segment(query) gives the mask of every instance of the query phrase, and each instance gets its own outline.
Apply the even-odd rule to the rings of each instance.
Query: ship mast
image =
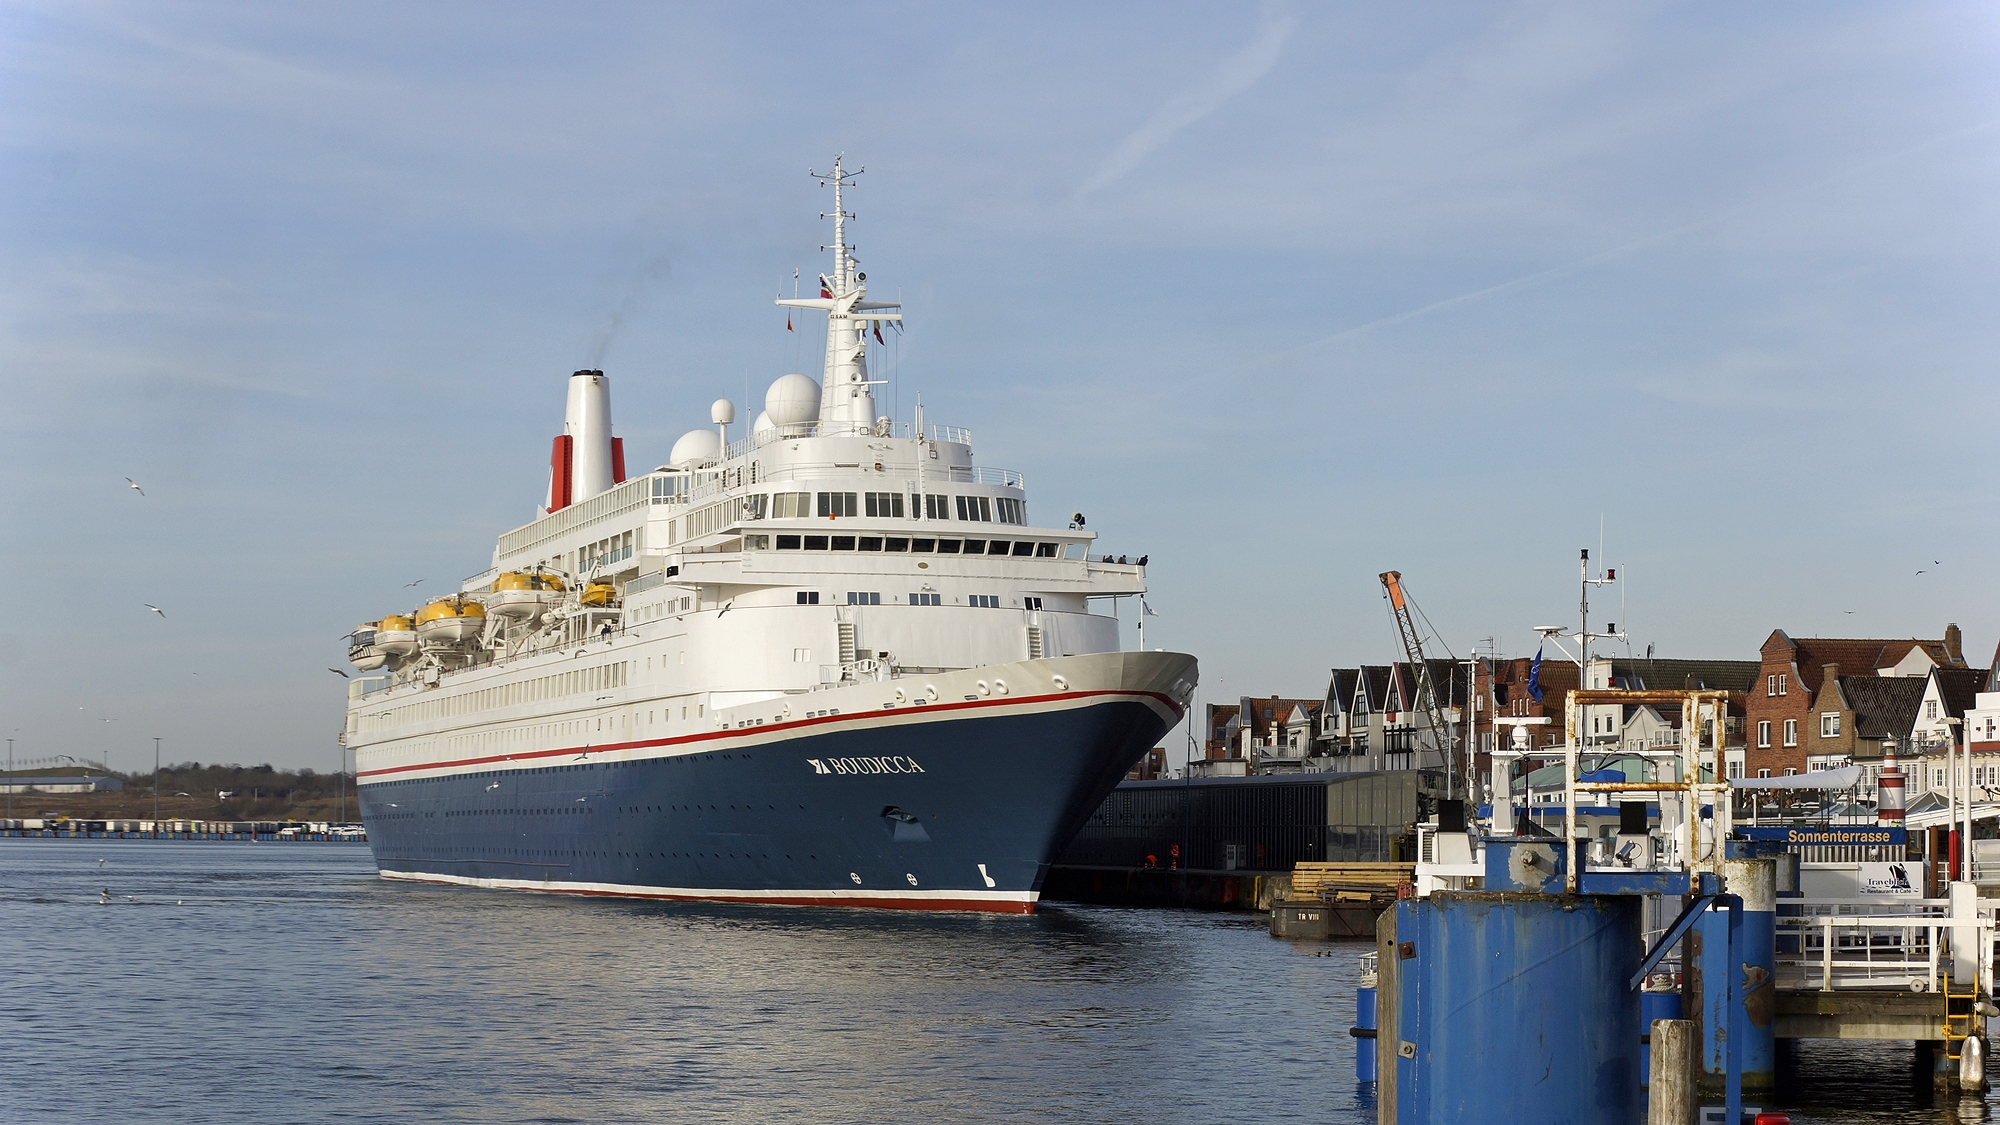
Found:
[[[819,217],[835,220],[835,240],[831,248],[835,256],[832,274],[821,276],[821,295],[817,298],[779,299],[779,306],[819,309],[828,313],[827,345],[822,376],[822,400],[818,426],[820,435],[867,433],[877,421],[872,387],[884,382],[867,378],[866,343],[872,322],[901,321],[899,302],[866,301],[865,274],[858,271],[851,247],[845,242],[845,222],[854,216],[844,211],[844,190],[864,169],[845,171],[842,156],[837,156],[830,174],[809,173],[823,185],[835,189],[835,210]]]

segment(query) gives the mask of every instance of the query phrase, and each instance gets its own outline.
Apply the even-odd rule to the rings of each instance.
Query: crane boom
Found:
[[[1387,594],[1406,659],[1416,679],[1417,709],[1426,716],[1433,741],[1445,773],[1447,796],[1456,791],[1452,732],[1446,720],[1444,705],[1439,699],[1413,618],[1411,602],[1402,586],[1400,571],[1380,573],[1379,578]]]

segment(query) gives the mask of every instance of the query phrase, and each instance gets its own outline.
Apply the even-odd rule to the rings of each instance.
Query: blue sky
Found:
[[[0,373],[7,397],[0,543],[21,595],[0,631],[0,721],[22,757],[75,754],[135,767],[162,735],[168,758],[335,766],[346,630],[486,566],[494,537],[533,514],[571,369],[602,366],[634,464],[654,464],[707,407],[817,359],[768,302],[795,268],[821,269],[828,197],[804,175],[840,151],[865,168],[852,235],[874,291],[901,293],[910,328],[890,360],[898,418],[923,394],[930,420],[973,426],[981,461],[1025,471],[1039,522],[1083,509],[1110,551],[1152,556],[1153,643],[1200,655],[1204,698],[1321,692],[1329,665],[1387,661],[1396,647],[1375,574],[1395,567],[1448,645],[1530,652],[1531,626],[1573,614],[1576,549],[1598,547],[1628,580],[1605,609],[1661,655],[1751,658],[1766,634],[1935,636],[1957,620],[1977,661],[1995,646],[1995,291],[2000,125],[1995,12],[1979,5],[951,6],[15,5],[0,7]]]

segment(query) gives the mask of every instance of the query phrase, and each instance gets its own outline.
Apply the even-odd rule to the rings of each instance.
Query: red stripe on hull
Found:
[[[1158,692],[1102,690],[1008,699],[942,703],[892,712],[872,711],[795,720],[748,728],[721,730],[672,738],[619,743],[587,744],[588,752],[601,753],[760,736],[776,732],[866,719],[998,706],[1014,706],[1063,700],[1110,696],[1152,698],[1166,704],[1179,719],[1184,711],[1168,696]],[[549,750],[497,755],[358,771],[357,779],[426,770],[451,769],[505,762],[522,762],[581,753],[586,746],[572,746]]]

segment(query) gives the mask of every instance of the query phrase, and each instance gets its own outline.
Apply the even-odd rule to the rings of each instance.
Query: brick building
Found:
[[[1781,629],[1774,631],[1761,648],[1759,676],[1746,701],[1745,714],[1748,735],[1744,771],[1751,776],[1778,776],[1807,772],[1822,719],[1814,704],[1831,668],[1833,676],[1926,677],[1933,667],[1964,667],[1958,627],[1954,624],[1938,639],[1874,639],[1792,638]],[[1848,741],[1829,727],[1829,747]],[[1829,712],[1839,712],[1830,699]]]

